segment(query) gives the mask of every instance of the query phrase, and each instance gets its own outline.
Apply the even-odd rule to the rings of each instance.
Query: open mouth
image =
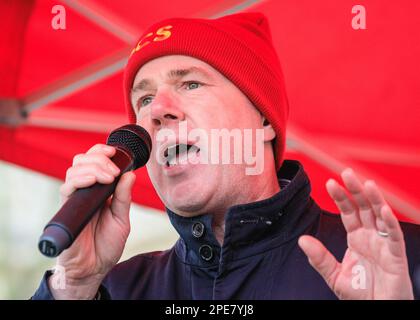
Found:
[[[188,163],[188,158],[194,156],[200,152],[200,148],[195,145],[189,144],[184,144],[175,144],[165,149],[163,156],[166,160],[166,167],[171,167],[180,164],[184,164]]]

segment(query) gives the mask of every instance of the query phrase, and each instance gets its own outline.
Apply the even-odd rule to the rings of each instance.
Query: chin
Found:
[[[196,201],[193,202],[189,200],[185,201],[182,201],[182,199],[177,199],[174,201],[169,201],[167,205],[166,206],[172,211],[178,214],[179,215],[186,217],[191,217],[199,215],[203,213],[203,209],[205,205],[205,203],[204,202]]]
[[[183,216],[195,216],[204,212],[205,208],[209,201],[210,197],[205,195],[208,194],[208,190],[203,190],[202,186],[196,185],[178,185],[166,193],[164,204],[173,211]]]
[[[153,175],[149,171],[149,176],[156,179],[151,179],[156,191],[164,204],[168,208],[172,211],[183,216],[195,216],[203,213],[206,211],[209,201],[217,191],[219,186],[215,179],[216,173],[209,173],[207,168],[204,167],[199,170],[195,170],[184,175],[185,174],[169,178],[165,177],[159,173]],[[213,179],[209,179],[209,177],[213,177]]]

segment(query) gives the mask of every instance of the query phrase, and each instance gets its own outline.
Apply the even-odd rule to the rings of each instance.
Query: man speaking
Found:
[[[342,172],[343,186],[330,178],[325,187],[340,211],[339,216],[320,209],[310,196],[311,186],[303,167],[298,161],[284,160],[285,140],[288,105],[280,63],[272,44],[268,21],[261,13],[241,13],[212,20],[175,18],[159,22],[147,29],[133,49],[124,73],[125,102],[130,121],[146,129],[152,139],[152,153],[146,166],[149,176],[167,210],[170,220],[180,237],[173,247],[165,251],[142,254],[118,264],[130,231],[129,211],[135,174],[131,172],[123,173],[114,194],[87,225],[73,244],[58,257],[57,267],[65,271],[65,286],[58,288],[54,284],[60,275],[48,270],[32,299],[348,299],[420,299],[420,226],[399,223],[373,181],[360,182],[350,168]],[[110,159],[116,152],[114,147],[98,144],[84,154],[76,155],[60,191],[63,203],[78,189],[91,186],[96,183],[111,184],[120,172]]]

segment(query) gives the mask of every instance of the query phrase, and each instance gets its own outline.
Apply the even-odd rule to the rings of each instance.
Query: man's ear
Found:
[[[276,136],[276,134],[274,130],[268,120],[263,116],[262,117],[263,126],[264,132],[264,142],[273,141]]]

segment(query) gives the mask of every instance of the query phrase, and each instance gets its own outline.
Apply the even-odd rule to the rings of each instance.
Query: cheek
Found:
[[[253,107],[244,96],[235,92],[228,91],[222,95],[218,92],[213,94],[210,99],[206,99],[206,113],[203,119],[214,125],[213,127],[220,128],[242,128],[244,124],[248,128],[253,121],[255,110],[254,112],[250,112]]]
[[[190,117],[196,121],[199,126],[205,129],[218,129],[230,127],[229,126],[230,123],[234,122],[234,115],[231,115],[227,110],[230,106],[222,98],[215,95],[210,94],[207,96],[205,96],[198,100],[194,102],[194,108],[189,113]]]
[[[262,123],[260,119],[261,118],[259,112],[251,105],[245,102],[246,103],[239,104],[235,106],[228,116],[229,120],[232,124],[232,127],[240,129],[253,129],[262,128]]]
[[[144,120],[137,120],[136,124],[139,126],[140,126],[147,130],[150,135],[151,133],[150,131],[151,127],[152,126],[148,125],[148,122]]]
[[[155,187],[156,188],[160,183],[161,175],[160,177],[159,170],[160,170],[159,166],[154,158],[155,157],[154,153],[152,153],[150,159],[146,165],[147,171],[150,179],[152,183]]]
[[[136,116],[137,122],[141,122],[141,123],[145,122],[150,121],[150,118],[151,108],[147,106],[145,106],[140,108],[139,112],[136,113]]]
[[[150,119],[148,115],[140,115],[142,116],[138,117],[137,118],[136,124],[144,128],[150,135],[153,139],[153,127]]]

